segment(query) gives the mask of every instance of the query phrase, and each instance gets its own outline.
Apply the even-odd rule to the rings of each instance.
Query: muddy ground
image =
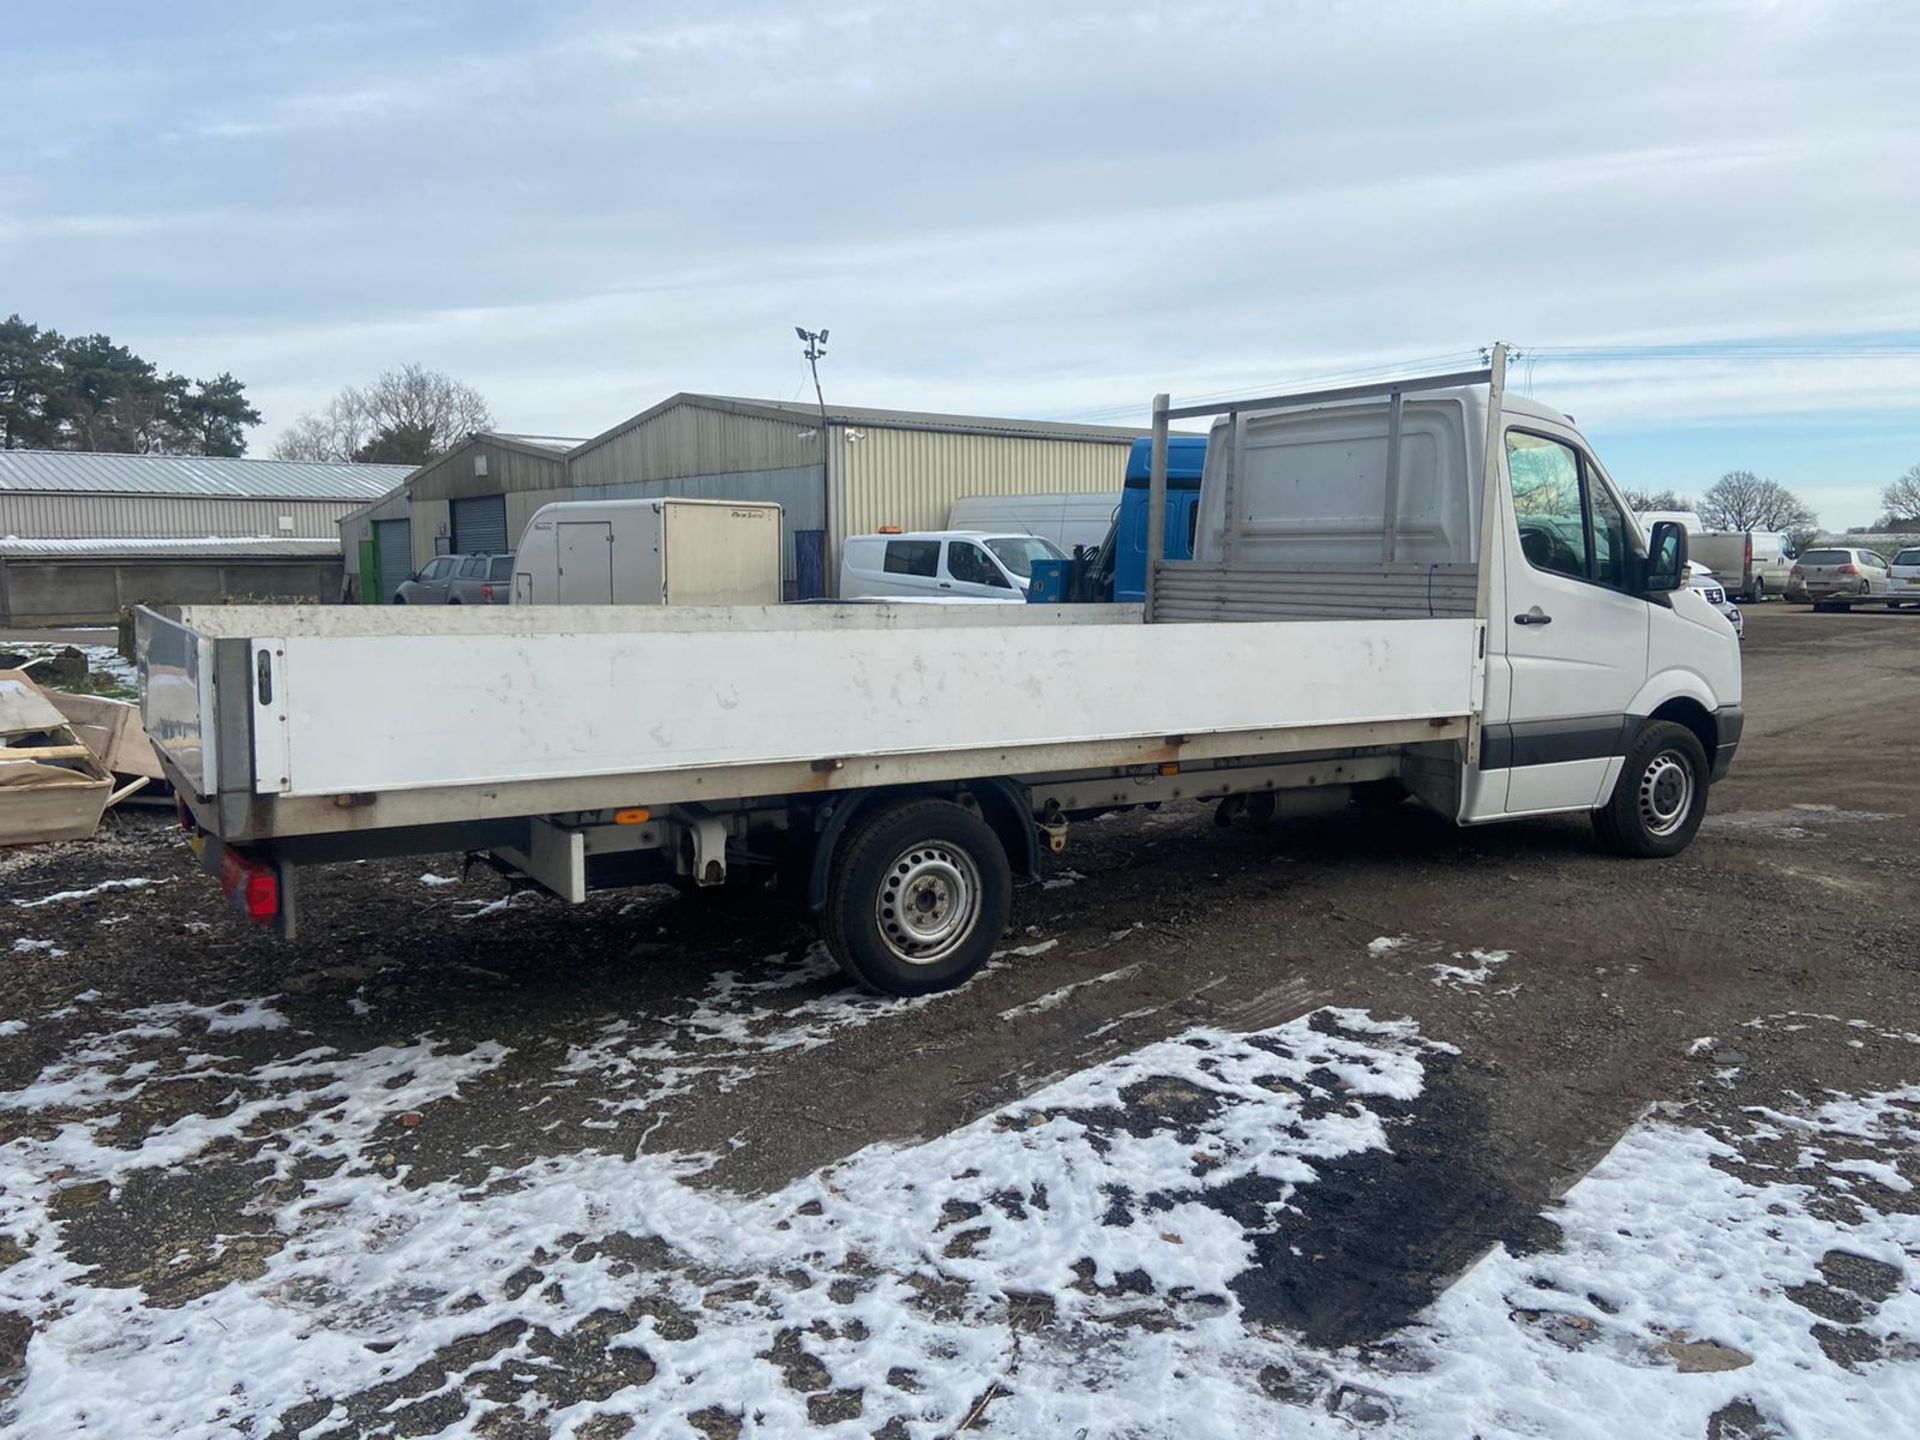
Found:
[[[153,1306],[179,1306],[260,1274],[285,1240],[261,1211],[350,1156],[394,1186],[484,1185],[503,1170],[582,1152],[707,1156],[691,1184],[766,1195],[877,1142],[942,1136],[1056,1081],[1196,1026],[1260,1032],[1329,1005],[1412,1018],[1437,1051],[1393,1147],[1332,1166],[1232,1286],[1245,1324],[1282,1326],[1321,1346],[1368,1346],[1407,1324],[1461,1268],[1498,1241],[1519,1254],[1553,1242],[1542,1213],[1652,1105],[1676,1106],[1710,1124],[1820,1094],[1885,1092],[1920,1078],[1920,612],[1827,615],[1771,604],[1749,609],[1745,742],[1696,845],[1669,862],[1629,862],[1602,855],[1576,819],[1463,832],[1416,809],[1223,830],[1198,806],[1081,824],[1045,886],[1022,893],[1003,958],[960,992],[916,1005],[848,993],[795,921],[761,910],[713,911],[660,891],[605,895],[580,908],[507,892],[500,878],[447,857],[332,867],[304,885],[301,941],[286,947],[239,926],[162,821],[127,814],[94,841],[0,858],[0,1023],[0,1092],[36,1092],[41,1102],[0,1112],[0,1137],[53,1138],[84,1122],[98,1146],[134,1145],[186,1120],[233,1122],[186,1165],[148,1166],[88,1184],[84,1165],[58,1176],[48,1233],[0,1238],[0,1258],[56,1243],[101,1286],[139,1287]],[[299,1155],[277,1151],[273,1134],[325,1092],[327,1074],[260,1096],[231,1078],[315,1054],[404,1053],[428,1036],[438,1056],[483,1056],[458,1081]],[[394,1422],[392,1394],[323,1395],[273,1434],[438,1433],[468,1414],[457,1387]],[[114,1064],[173,1079],[115,1095],[49,1089],[107,1035]],[[179,1015],[196,1015],[226,1059],[203,1073],[179,1037]],[[16,904],[133,878],[155,882],[41,905]],[[607,1345],[561,1372],[611,1373]],[[695,1431],[735,1434],[743,1420],[722,1410]],[[548,1379],[546,1404],[579,1397],[565,1378]],[[1916,1195],[1888,1185],[1877,1203],[1907,1210]],[[242,1000],[270,1005],[273,1021],[249,1026]],[[1913,1181],[1920,1163],[1904,1152],[1882,1158]],[[808,1411],[821,1424],[840,1418],[830,1398]]]

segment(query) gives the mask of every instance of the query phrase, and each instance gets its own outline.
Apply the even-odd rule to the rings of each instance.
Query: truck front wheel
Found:
[[[1709,773],[1704,747],[1692,731],[1676,723],[1657,721],[1646,725],[1630,748],[1610,801],[1592,813],[1597,835],[1609,849],[1634,858],[1660,858],[1678,853],[1690,843],[1705,814]]]
[[[880,805],[856,820],[834,856],[821,928],[829,949],[850,977],[881,993],[912,997],[961,984],[985,962],[1005,928],[1011,907],[1012,873],[1004,848],[986,821],[972,811],[946,800],[920,799]]]

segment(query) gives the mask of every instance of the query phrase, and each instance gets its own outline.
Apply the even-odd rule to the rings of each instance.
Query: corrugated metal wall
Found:
[[[1122,488],[1130,442],[1077,441],[854,427],[852,432],[836,431],[835,461],[844,483],[845,506],[835,518],[835,550],[846,535],[870,533],[885,525],[908,530],[945,528],[953,501],[971,495],[1116,491]]]
[[[341,519],[365,503],[359,501],[259,500],[167,495],[0,492],[0,534],[31,538],[165,538],[244,537],[337,539]],[[290,516],[293,527],[282,530],[279,520]]]
[[[416,573],[436,555],[449,551],[451,543],[451,515],[449,502],[445,499],[412,503],[410,510],[413,569]]]
[[[553,488],[567,483],[567,465],[562,455],[538,455],[483,440],[467,441],[416,474],[408,481],[407,490],[415,502],[465,498]],[[485,458],[485,475],[475,474],[475,458]]]
[[[569,479],[580,488],[665,479],[773,472],[820,465],[823,447],[816,426],[804,420],[775,420],[682,404],[573,455]]]
[[[569,501],[576,498],[576,491],[570,487],[515,492],[506,495],[508,542],[509,548],[517,548],[533,514],[546,504]]]

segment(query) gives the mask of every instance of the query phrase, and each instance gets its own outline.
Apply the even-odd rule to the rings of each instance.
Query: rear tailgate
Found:
[[[1893,595],[1904,598],[1920,600],[1920,549],[1901,550],[1894,556],[1890,568],[1890,590]]]
[[[202,797],[213,792],[212,777],[218,774],[217,727],[213,682],[213,642],[176,620],[143,606],[135,614],[142,723],[157,753],[180,788]]]

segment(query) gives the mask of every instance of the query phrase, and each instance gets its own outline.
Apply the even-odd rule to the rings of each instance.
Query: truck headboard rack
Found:
[[[1165,392],[1154,397],[1147,540],[1146,619],[1150,622],[1348,618],[1473,618],[1486,611],[1486,590],[1481,564],[1408,561],[1399,553],[1404,399],[1408,396],[1482,385],[1488,386],[1487,426],[1480,484],[1483,500],[1473,558],[1485,557],[1493,506],[1484,502],[1495,461],[1507,347],[1494,344],[1485,367],[1286,394],[1174,407]],[[1238,552],[1246,536],[1234,495],[1243,475],[1248,416],[1278,410],[1308,410],[1370,399],[1387,400],[1386,457],[1378,562],[1250,564]],[[1231,434],[1220,464],[1223,524],[1220,562],[1165,560],[1165,510],[1168,433],[1171,420],[1227,417]]]

